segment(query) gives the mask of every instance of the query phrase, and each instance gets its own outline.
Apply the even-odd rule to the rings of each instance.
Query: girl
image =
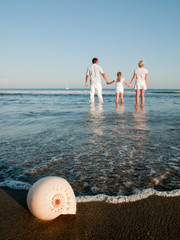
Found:
[[[142,60],[138,63],[139,67],[139,68],[135,70],[134,74],[130,83],[130,87],[131,85],[135,78],[136,78],[135,85],[134,87],[136,91],[136,105],[139,105],[139,90],[141,90],[141,103],[143,107],[145,101],[144,97],[144,93],[147,88],[147,78],[148,70],[144,68],[145,63]]]
[[[109,84],[111,84],[115,82],[116,86],[116,99],[115,103],[116,101],[116,106],[118,105],[119,95],[120,93],[121,103],[122,105],[124,102],[123,96],[124,90],[124,88],[123,83],[127,85],[129,88],[130,86],[130,85],[126,83],[124,78],[122,78],[122,74],[123,73],[119,72],[118,71],[116,80],[114,80],[108,83]]]

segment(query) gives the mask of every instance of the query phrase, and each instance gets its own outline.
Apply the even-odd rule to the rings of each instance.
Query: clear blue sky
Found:
[[[180,88],[180,0],[135,0],[95,0],[97,1],[75,0],[0,0],[0,88],[65,88],[68,84],[70,88],[78,87],[84,87],[86,69],[91,63],[92,57],[99,57],[99,62],[107,76],[109,81],[113,79],[116,75],[117,71],[121,71],[127,82],[130,82],[131,78],[139,60],[144,60],[146,64],[145,67],[149,70],[148,83],[148,88]],[[104,81],[103,86],[107,87]]]

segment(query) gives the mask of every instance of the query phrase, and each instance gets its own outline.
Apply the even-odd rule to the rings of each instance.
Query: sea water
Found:
[[[0,89],[0,186],[18,189],[29,189],[32,184],[39,179],[48,176],[57,176],[65,178],[72,186],[78,201],[86,201],[90,198],[95,200],[99,199],[111,202],[118,202],[145,197],[152,194],[163,195],[180,195],[180,90],[147,90],[145,94],[145,108],[135,108],[135,94],[134,90],[125,89],[124,100],[124,106],[115,107],[115,94],[113,89],[103,89],[104,104],[97,104],[97,98],[95,104],[89,104],[89,89],[5,89]]]

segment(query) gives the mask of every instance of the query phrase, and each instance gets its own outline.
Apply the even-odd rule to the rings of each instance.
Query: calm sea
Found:
[[[71,185],[77,196],[94,196],[98,194],[103,194],[111,196],[128,196],[140,193],[148,189],[155,190],[159,192],[169,192],[180,189],[180,90],[147,90],[145,96],[145,108],[135,109],[135,90],[125,90],[124,99],[124,106],[115,107],[115,94],[113,89],[104,90],[104,104],[100,106],[97,102],[93,105],[89,105],[89,91],[85,89],[28,89],[20,90],[9,89],[5,90],[1,89],[0,94],[0,186],[5,186],[17,189],[27,189],[37,180],[46,176],[59,176],[65,178]]]

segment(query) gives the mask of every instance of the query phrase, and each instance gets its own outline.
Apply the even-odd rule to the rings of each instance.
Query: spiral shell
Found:
[[[59,177],[46,177],[39,180],[33,184],[28,193],[27,198],[27,204],[30,211],[34,216],[42,220],[51,220],[57,217],[62,214],[76,214],[76,201],[74,193],[72,188],[68,182],[64,179]]]

